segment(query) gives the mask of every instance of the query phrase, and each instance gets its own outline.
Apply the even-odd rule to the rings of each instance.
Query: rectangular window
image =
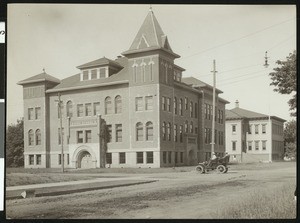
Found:
[[[255,134],[259,134],[259,125],[255,125]]]
[[[91,79],[97,79],[97,70],[96,69],[92,69],[91,72]]]
[[[125,164],[126,162],[126,157],[125,152],[121,152],[120,154],[119,152],[119,163],[121,164]]]
[[[58,128],[58,144],[61,145],[62,141],[60,128]],[[62,128],[62,135],[64,138],[64,128]]]
[[[193,104],[194,103],[190,102],[190,116],[192,119],[193,115]]]
[[[78,104],[77,107],[77,117],[83,117],[83,104]]]
[[[61,165],[62,163],[62,159],[61,156],[62,158],[61,154],[58,154],[58,165]]]
[[[232,125],[232,134],[236,134],[236,125]]]
[[[83,131],[77,131],[77,143],[83,143],[84,142],[83,137]]]
[[[248,141],[248,150],[251,151],[252,149],[252,141]]]
[[[172,161],[172,152],[170,150],[168,153],[168,162],[171,163]]]
[[[70,162],[68,161],[70,161],[69,156],[69,154],[67,154],[67,164],[68,166]]]
[[[122,142],[122,124],[116,124],[115,128],[116,126],[116,142]]]
[[[204,107],[205,119],[208,119],[208,104],[205,103]]]
[[[88,80],[89,79],[88,76],[89,78],[89,74],[88,70],[84,70],[86,71],[83,71],[83,80]]]
[[[104,68],[100,68],[100,78],[105,78],[106,74],[106,69]]]
[[[171,112],[171,99],[170,98],[166,98],[167,102],[167,111],[170,112]]]
[[[146,152],[147,163],[153,163],[153,152]]]
[[[28,108],[28,120],[33,120],[34,118],[34,112],[33,108]]]
[[[262,133],[265,134],[266,132],[266,124],[262,124]]]
[[[183,107],[182,103],[183,103],[181,98],[180,97],[179,104],[179,110],[181,117],[183,114],[183,108],[182,105]]]
[[[223,110],[221,110],[221,115],[220,113],[221,119],[221,124],[223,124]]]
[[[248,134],[252,134],[252,125],[249,125],[248,130]]]
[[[265,141],[262,141],[262,150],[266,150],[267,148],[267,141],[263,140]]]
[[[218,123],[220,123],[220,110],[218,110]]]
[[[106,164],[112,164],[112,153],[106,153]]]
[[[232,151],[236,151],[236,141],[232,141]]]
[[[204,131],[205,143],[208,144],[208,128],[205,128]]]
[[[183,152],[180,152],[180,162],[183,163]]]
[[[198,105],[199,104],[195,103],[195,118],[198,118]]]
[[[163,154],[163,163],[166,164],[167,160],[167,152],[164,151]]]
[[[213,113],[213,107],[214,106],[210,105],[210,114],[209,119],[213,120],[212,119]]]
[[[175,152],[175,164],[179,163],[178,162],[178,152]]]
[[[29,165],[34,165],[34,155],[29,155]]]
[[[143,109],[143,97],[136,97],[135,100],[135,110],[138,111],[142,111]]]
[[[92,104],[91,103],[87,103],[86,105],[85,103],[85,115],[88,116],[92,116]]]
[[[36,165],[41,165],[41,155],[36,155]]]
[[[94,114],[95,116],[99,114],[100,114],[100,102],[95,102],[93,105]]]
[[[107,125],[108,135],[108,142],[111,142],[112,140],[112,125]]]
[[[259,150],[259,141],[255,141],[255,150]]]
[[[86,143],[91,143],[91,136],[92,138],[91,134],[91,130],[86,130],[85,133],[85,138],[86,142],[85,140]]]
[[[35,110],[35,119],[37,120],[41,118],[41,108],[40,107],[36,107]]]
[[[153,96],[146,96],[145,99],[145,110],[153,110]]]
[[[183,141],[183,125],[180,125],[180,130],[179,128],[180,133],[179,131],[180,142],[182,143]]]
[[[188,110],[188,99],[189,98],[185,97],[185,110]]]
[[[143,162],[143,152],[139,152],[135,153],[137,154],[137,164],[142,164]]]
[[[162,97],[162,110],[165,111],[166,109],[166,99],[163,95]]]
[[[177,142],[177,126],[175,123],[174,128],[174,142]]]

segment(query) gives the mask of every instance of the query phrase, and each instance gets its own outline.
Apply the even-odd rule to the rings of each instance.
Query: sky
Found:
[[[292,120],[287,102],[292,95],[282,95],[273,91],[274,86],[270,86],[271,80],[268,74],[278,65],[274,63],[278,60],[283,60],[296,49],[296,6],[290,5],[152,5],[152,9],[162,29],[167,36],[172,50],[181,56],[174,63],[186,69],[182,77],[188,77],[192,76],[212,85],[213,81],[212,72],[214,59],[216,63],[216,87],[224,92],[218,95],[231,103],[226,105],[226,109],[231,109],[235,107],[235,101],[238,100],[241,108],[269,115],[273,115],[288,120]],[[22,86],[16,85],[19,81],[41,73],[44,68],[48,74],[60,79],[79,73],[77,66],[104,57],[114,59],[123,52],[128,50],[133,40],[149,11],[150,5],[121,5],[97,4],[93,5],[35,4],[9,4],[8,8],[7,23],[7,125],[14,123],[23,116],[23,95]],[[268,68],[264,68],[265,58],[265,51],[268,51]]]

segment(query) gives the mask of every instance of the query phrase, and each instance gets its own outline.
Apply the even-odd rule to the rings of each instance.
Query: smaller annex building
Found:
[[[226,139],[226,151],[230,156],[230,161],[243,162],[270,162],[282,159],[284,154],[284,143],[283,132],[285,120],[275,116],[270,116],[247,110],[240,108],[238,100],[235,103],[235,108],[230,110],[226,110],[226,119],[225,123]]]

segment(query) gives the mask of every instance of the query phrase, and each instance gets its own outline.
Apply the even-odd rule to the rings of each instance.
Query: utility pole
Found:
[[[216,92],[215,94],[216,86],[216,63],[214,59],[213,62],[213,72],[212,70],[213,76],[213,112],[212,117],[213,115],[212,120],[212,139],[211,146],[212,144],[211,150],[212,154],[214,152],[215,142],[215,108],[216,100],[215,102]]]
[[[58,103],[58,109],[60,120],[60,130],[61,146],[61,162],[62,172],[64,172],[64,156],[63,141],[64,141],[63,139],[63,135],[62,120],[62,110],[61,105],[62,107],[61,95],[62,94],[58,93],[58,100],[56,100]]]

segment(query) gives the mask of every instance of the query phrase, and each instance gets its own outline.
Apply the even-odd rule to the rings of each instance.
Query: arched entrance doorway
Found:
[[[94,168],[94,164],[91,154],[87,151],[82,151],[78,156],[78,161],[77,159],[78,167],[79,168],[87,169],[90,168]]]
[[[188,165],[194,165],[195,157],[194,150],[190,150],[188,154]]]

